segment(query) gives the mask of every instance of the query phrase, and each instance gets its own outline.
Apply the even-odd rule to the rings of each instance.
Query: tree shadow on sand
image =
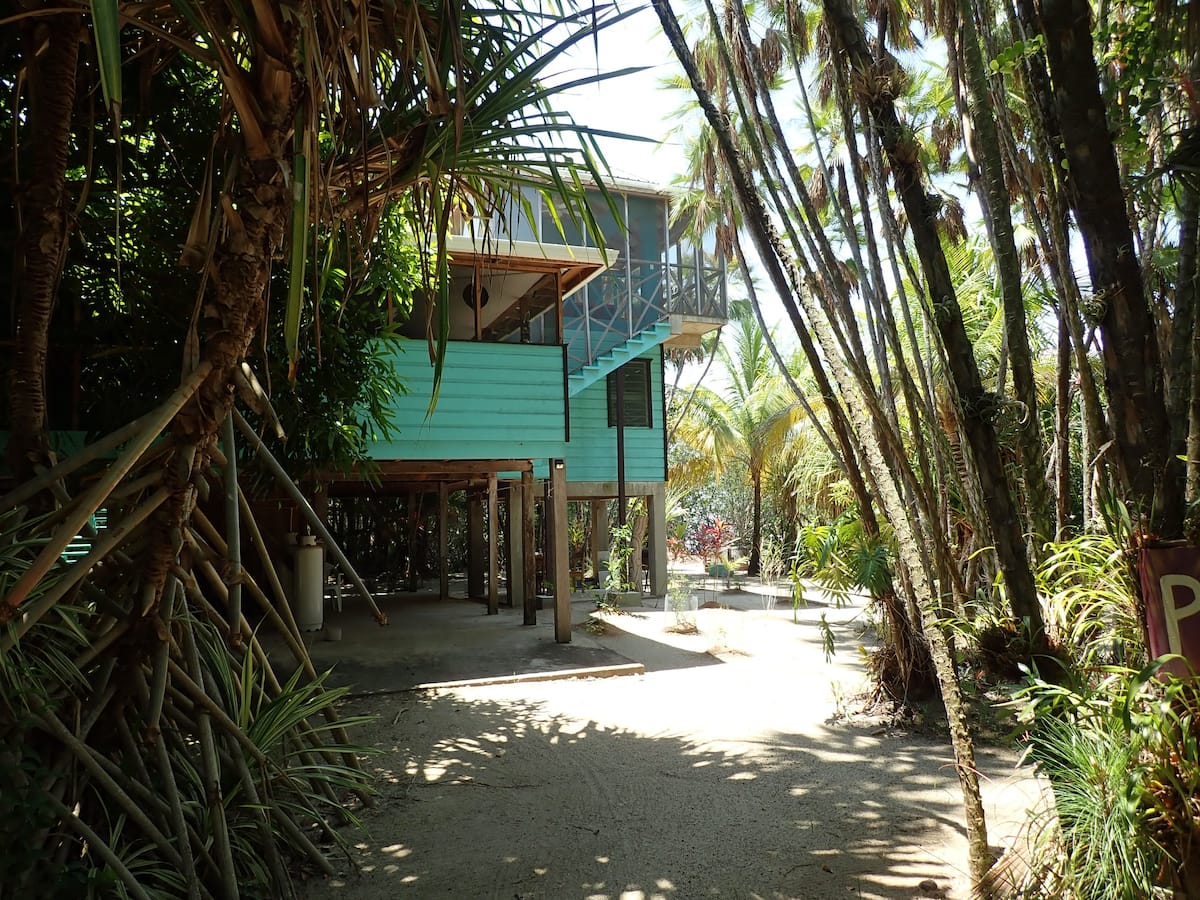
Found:
[[[965,864],[960,798],[948,746],[923,737],[876,734],[849,727],[814,726],[805,733],[767,732],[756,741],[688,740],[646,727],[615,729],[584,708],[572,715],[552,689],[538,700],[521,699],[496,690],[362,698],[352,708],[379,717],[354,738],[382,749],[367,764],[379,774],[380,802],[364,816],[368,836],[349,835],[361,873],[310,884],[309,898],[487,898],[557,900],[690,900],[710,897],[785,900],[789,898],[942,896]],[[981,753],[981,767],[1011,777],[1011,757]],[[627,702],[638,703],[638,679],[623,679]],[[788,690],[780,688],[779,703],[788,703]],[[654,722],[653,709],[637,721]]]

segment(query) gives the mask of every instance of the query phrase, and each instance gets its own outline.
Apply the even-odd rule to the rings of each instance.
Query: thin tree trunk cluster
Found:
[[[914,82],[896,59],[911,25],[897,10],[834,0],[821,2],[819,94],[831,118],[818,127],[802,58],[812,45],[804,9],[749,13],[739,0],[704,4],[706,27],[695,51],[685,41],[668,0],[653,4],[690,81],[717,149],[703,175],[731,198],[721,214],[748,233],[817,386],[831,433],[820,434],[848,479],[865,517],[875,508],[895,538],[895,574],[903,599],[885,607],[917,612],[949,714],[966,806],[975,878],[991,864],[952,652],[944,632],[948,611],[970,619],[980,594],[1002,597],[1012,621],[1011,648],[1052,678],[1061,671],[1033,578],[1046,541],[1098,526],[1118,498],[1132,514],[1133,541],[1184,537],[1183,501],[1197,496],[1200,467],[1180,460],[1200,458],[1196,374],[1197,205],[1188,163],[1178,164],[1178,277],[1166,307],[1150,295],[1138,251],[1161,245],[1162,217],[1156,213],[1139,233],[1129,219],[1142,199],[1130,200],[1105,108],[1088,4],[1082,0],[1016,0],[1000,9],[971,0],[928,8],[926,25],[947,39],[947,76],[960,120],[932,129],[960,142],[984,223],[1003,334],[991,387],[964,312],[952,202],[927,160],[952,149],[923,143],[919,117],[905,118]],[[1053,414],[1039,398],[1028,294],[1038,286],[1046,293],[1057,320]],[[774,103],[794,90],[813,139],[808,174],[801,173],[793,135],[781,125]],[[1076,279],[1071,260],[1072,227],[1084,241],[1091,277],[1090,298]],[[1005,103],[1008,79],[1018,81],[1030,106],[1024,122]],[[906,648],[911,640],[888,612],[891,638]],[[830,165],[823,144],[838,141],[842,163]],[[1017,241],[1018,216],[1033,238],[1023,247]],[[1149,156],[1169,167],[1184,151]],[[1072,493],[1082,494],[1083,522],[1075,518]],[[1082,485],[1073,485],[1074,458],[1081,458]],[[1105,375],[1102,388],[1093,377],[1094,357]],[[750,22],[766,23],[756,44]]]

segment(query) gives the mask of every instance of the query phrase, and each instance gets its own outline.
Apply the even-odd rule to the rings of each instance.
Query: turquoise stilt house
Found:
[[[665,495],[667,458],[663,363],[667,348],[698,345],[701,336],[724,323],[727,303],[724,261],[687,239],[671,224],[668,193],[634,181],[617,181],[608,186],[608,199],[597,189],[588,196],[606,246],[596,247],[587,233],[564,222],[562,232],[536,191],[529,191],[522,209],[485,229],[462,222],[449,239],[452,309],[440,388],[431,411],[433,372],[422,331],[425,318],[419,302],[412,315],[413,329],[392,360],[410,390],[396,401],[394,436],[371,443],[370,456],[379,464],[380,489],[438,492],[442,596],[448,593],[445,510],[451,491],[468,491],[468,594],[487,597],[491,611],[498,607],[501,566],[507,571],[507,601],[524,608],[526,623],[535,619],[542,578],[553,588],[557,639],[570,640],[568,601],[571,588],[566,527],[567,502],[588,500],[593,518],[593,566],[607,547],[607,502],[644,496],[648,520],[645,565],[649,591],[660,596],[666,589]],[[496,554],[499,505],[508,504],[505,559]],[[535,545],[534,508],[540,505],[548,541]],[[362,492],[364,484],[333,483],[330,493]],[[612,215],[609,200],[614,201],[624,227]]]

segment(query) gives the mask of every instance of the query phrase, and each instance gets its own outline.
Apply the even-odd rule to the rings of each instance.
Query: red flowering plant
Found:
[[[717,564],[726,562],[726,555],[735,538],[732,525],[715,517],[711,522],[701,526],[696,537],[696,545],[702,557],[706,569]]]

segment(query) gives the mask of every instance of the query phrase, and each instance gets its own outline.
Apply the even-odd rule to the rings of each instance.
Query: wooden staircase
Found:
[[[632,338],[608,351],[590,363],[571,373],[568,379],[570,397],[576,396],[584,390],[631,360],[642,355],[647,351],[665,343],[673,335],[670,321],[660,321]]]

